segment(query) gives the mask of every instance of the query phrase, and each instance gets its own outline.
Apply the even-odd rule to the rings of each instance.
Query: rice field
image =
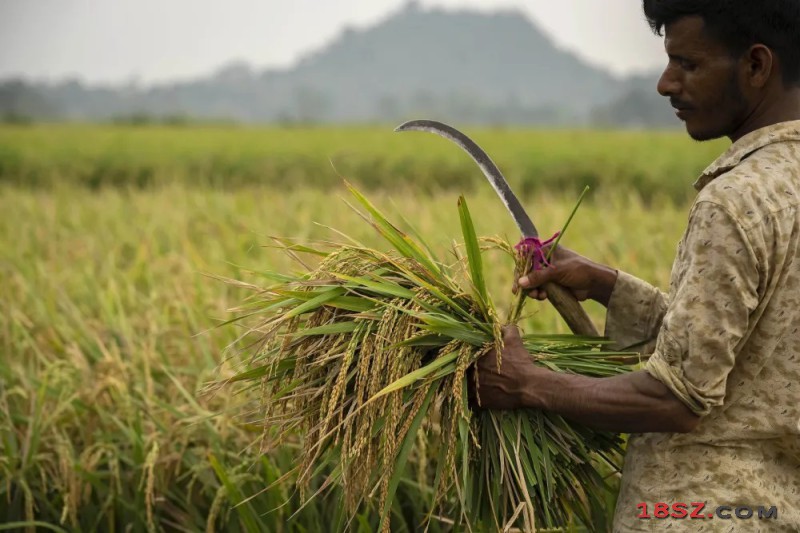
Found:
[[[392,126],[368,126],[336,129],[310,128],[185,127],[167,126],[138,127],[105,125],[60,125],[0,126],[0,182],[25,187],[50,187],[69,184],[94,189],[106,187],[148,188],[173,184],[231,189],[267,185],[278,189],[329,188],[338,185],[337,173],[346,176],[360,188],[382,190],[411,188],[422,193],[452,188],[461,192],[483,188],[482,179],[469,159],[444,140],[417,133],[394,133]],[[518,191],[527,195],[553,189],[576,195],[588,184],[597,193],[633,192],[647,199],[667,197],[676,202],[684,202],[692,196],[691,181],[719,154],[725,142],[696,143],[681,132],[608,132],[569,130],[482,129],[461,127],[488,152]]]
[[[341,230],[369,246],[386,246],[347,204],[341,176],[353,181],[393,220],[405,219],[445,258],[461,233],[456,201],[461,192],[467,197],[478,235],[517,239],[515,227],[473,166],[459,152],[434,138],[384,135],[382,128],[331,129],[137,128],[56,125],[0,128],[0,480],[0,528],[63,531],[261,531],[376,530],[380,516],[368,502],[350,524],[335,491],[304,506],[290,479],[280,479],[296,461],[299,449],[290,443],[263,456],[258,449],[259,430],[244,407],[253,399],[230,388],[208,389],[208,383],[234,374],[241,355],[229,347],[242,332],[234,325],[220,326],[249,293],[219,278],[264,284],[263,271],[295,272],[303,268],[270,246],[272,235],[307,240],[337,237],[329,228]],[[692,144],[677,133],[479,131],[474,134],[521,192],[543,234],[559,230],[585,183],[594,186],[561,243],[665,287],[675,246],[683,230],[694,177],[724,146]],[[390,516],[394,531],[412,531],[425,519],[432,490],[409,477],[400,482]],[[500,253],[486,257],[487,286],[498,305],[509,305],[513,264]],[[529,302],[524,323],[529,332],[561,333],[567,330],[547,304]],[[309,481],[312,492],[326,480],[324,467]],[[449,530],[448,517],[436,517],[432,530]],[[602,326],[602,310],[588,306],[595,323]]]

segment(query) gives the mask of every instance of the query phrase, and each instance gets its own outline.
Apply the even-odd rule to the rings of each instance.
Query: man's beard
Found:
[[[720,105],[725,107],[728,120],[726,124],[703,131],[688,132],[691,138],[697,141],[706,141],[720,138],[730,136],[738,130],[746,116],[747,107],[747,103],[743,93],[738,83],[736,71],[733,71],[725,87],[722,97],[719,99]]]

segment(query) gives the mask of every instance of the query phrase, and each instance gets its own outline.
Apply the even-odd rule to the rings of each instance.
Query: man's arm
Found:
[[[549,281],[570,289],[579,301],[590,299],[597,301],[608,309],[604,335],[614,342],[607,349],[618,351],[652,352],[653,346],[668,306],[668,299],[666,294],[646,282],[628,274],[590,260],[568,249],[559,246],[554,252],[552,265],[545,269],[533,270],[514,284],[530,291],[529,296],[540,300],[547,299],[546,291],[539,288]]]
[[[537,368],[525,350],[516,328],[508,336],[499,374],[490,356],[478,361],[480,398],[484,407],[496,409],[536,407],[550,410],[592,426],[622,431],[678,432],[691,430],[698,422],[695,418],[707,415],[711,409],[724,403],[729,375],[735,364],[742,343],[750,330],[751,317],[760,303],[761,268],[757,257],[767,255],[763,250],[758,252],[751,246],[747,231],[737,222],[728,209],[714,202],[698,200],[692,209],[689,225],[673,269],[670,304],[663,317],[654,352],[645,366],[646,374],[636,372],[616,378],[591,378],[558,374]]]
[[[497,409],[531,408],[547,410],[596,429],[627,433],[666,432],[684,433],[692,431],[701,420],[663,384],[643,370],[615,377],[597,378],[554,372],[534,365],[515,327],[507,327],[504,333],[504,347],[499,375],[495,357],[487,356],[478,362],[480,385],[477,391],[482,408]]]
[[[547,299],[547,292],[540,287],[549,281],[570,289],[578,301],[590,299],[597,301],[607,308],[617,279],[618,272],[610,267],[597,263],[559,245],[552,254],[552,263],[547,269],[533,270],[515,282],[513,289],[515,293],[519,287],[529,291],[528,296],[542,301]]]

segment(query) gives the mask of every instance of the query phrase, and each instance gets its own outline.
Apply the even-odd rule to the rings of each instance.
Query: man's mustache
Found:
[[[672,98],[670,98],[670,103],[673,108],[680,110],[690,110],[694,108],[690,105],[686,103],[676,99]]]

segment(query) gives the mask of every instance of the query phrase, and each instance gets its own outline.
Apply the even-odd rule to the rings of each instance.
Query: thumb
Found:
[[[519,286],[525,289],[532,289],[537,288],[549,282],[553,281],[556,275],[555,269],[552,265],[538,270],[532,270],[518,280]]]
[[[522,346],[523,344],[519,328],[515,325],[510,324],[503,327],[502,331],[503,335],[503,343],[505,347],[514,346]]]

